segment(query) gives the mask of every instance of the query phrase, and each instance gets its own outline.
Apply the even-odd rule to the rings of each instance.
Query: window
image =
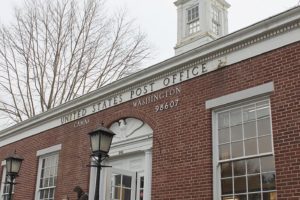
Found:
[[[8,177],[6,175],[6,166],[4,165],[2,165],[3,169],[2,177],[1,188],[1,194],[0,192],[1,196],[0,196],[1,198],[0,199],[3,200],[7,200],[9,199],[8,195],[9,195],[10,186],[11,185],[6,183],[10,181]],[[13,185],[12,193],[13,195],[14,190],[14,186]]]
[[[113,175],[112,184],[112,199],[117,200],[130,200],[131,198],[131,189],[132,191],[131,185],[132,181],[133,181],[131,176],[128,176],[120,174],[115,174]]]
[[[198,32],[200,29],[199,12],[199,7],[197,6],[195,6],[187,10],[187,19],[188,33],[191,34]]]
[[[133,199],[142,200],[144,199],[144,176],[139,176],[137,172],[136,173],[127,171],[127,172],[123,170],[121,171],[117,169],[113,169],[113,171],[111,181],[111,195],[110,195],[112,200],[129,200]],[[137,191],[137,194],[135,194],[135,191]]]
[[[37,194],[36,199],[41,200],[54,200],[55,190],[57,177],[58,163],[58,154],[56,153],[57,154],[46,155],[39,158],[38,178],[37,185]]]
[[[140,176],[139,179],[139,188],[138,186],[139,190],[139,200],[143,200],[144,198],[144,176]]]
[[[254,199],[271,200],[276,200],[276,192],[275,181],[276,177],[275,168],[275,164],[273,152],[270,104],[269,100],[263,100],[228,109],[216,112],[216,131],[217,137],[215,137],[217,148],[217,168],[218,188],[220,188],[219,196],[223,200],[250,200]]]
[[[216,35],[220,35],[220,24],[221,26],[220,19],[220,13],[219,9],[213,6],[212,9],[212,32],[216,34]]]

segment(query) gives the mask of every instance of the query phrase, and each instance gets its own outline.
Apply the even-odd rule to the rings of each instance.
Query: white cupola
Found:
[[[178,0],[174,3],[177,7],[177,43],[175,47],[175,55],[178,55],[200,46],[225,35],[228,33],[228,26],[227,9],[231,6],[224,0]]]

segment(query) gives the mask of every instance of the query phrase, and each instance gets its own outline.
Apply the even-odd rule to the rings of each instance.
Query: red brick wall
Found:
[[[96,128],[102,121],[107,125],[122,117],[136,117],[148,123],[154,129],[153,150],[152,200],[171,200],[175,199],[182,200],[211,200],[213,195],[212,164],[212,137],[211,110],[205,110],[205,101],[217,97],[273,81],[275,86],[275,91],[271,95],[272,114],[277,180],[276,185],[278,192],[278,199],[287,200],[300,199],[300,43],[296,43],[271,52],[258,56],[180,84],[181,92],[179,96],[179,105],[175,108],[156,113],[154,109],[155,105],[174,99],[175,97],[165,98],[160,101],[136,108],[132,107],[132,102],[127,102],[96,114],[88,117],[90,121],[88,125],[75,128],[72,122],[18,142],[0,148],[0,160],[16,149],[18,154],[22,155],[25,159],[20,174],[17,180],[15,200],[34,200],[38,161],[36,151],[58,144],[63,144],[59,156],[59,174],[56,192],[56,200],[62,199],[63,195],[69,195],[70,199],[75,199],[75,193],[71,191],[77,185],[83,186],[84,190],[88,190],[89,170],[86,166],[89,162],[89,138],[87,133]]]

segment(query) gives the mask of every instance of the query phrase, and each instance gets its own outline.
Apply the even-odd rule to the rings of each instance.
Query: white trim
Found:
[[[145,162],[144,179],[144,200],[151,200],[152,194],[151,196],[152,180],[152,149],[149,149],[145,151]]]
[[[4,199],[3,198],[4,188],[5,186],[6,176],[7,178],[6,173],[6,161],[4,161],[6,160],[2,161],[1,166],[3,168],[2,172],[2,176],[0,184],[1,188],[0,186],[0,200]],[[15,190],[15,186],[13,184],[12,194],[14,194]],[[7,192],[6,195],[8,194]],[[14,181],[15,183],[15,180]]]
[[[1,185],[0,192],[0,199],[2,200],[2,198],[4,190],[4,184],[6,176],[6,169],[5,165],[3,165],[3,160],[2,162],[2,168],[3,166],[2,174],[2,179],[0,185]]]
[[[214,99],[208,100],[205,103],[206,109],[216,108],[217,107],[243,100],[253,97],[267,94],[274,91],[274,83],[272,82],[270,82],[265,84],[254,87],[237,92],[222,96]]]
[[[63,145],[60,144],[53,146],[40,150],[37,151],[36,156],[39,156],[55,152],[61,150],[62,146]]]
[[[212,114],[212,139],[213,139],[212,143],[213,161],[213,182],[212,180],[213,186],[213,198],[214,200],[218,200],[221,189],[220,183],[219,185],[218,183],[219,178],[219,173],[218,154],[217,155],[218,149],[218,141],[216,123],[217,125],[217,119],[216,115],[217,115],[215,111],[213,111]]]

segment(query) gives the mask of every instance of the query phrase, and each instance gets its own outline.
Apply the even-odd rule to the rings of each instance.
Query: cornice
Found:
[[[44,125],[63,114],[70,112],[74,107],[79,108],[85,105],[91,104],[96,101],[125,92],[137,87],[154,81],[194,65],[223,57],[259,44],[265,41],[271,40],[281,35],[286,34],[300,27],[300,6],[292,9],[245,28],[187,52],[171,58],[124,78],[103,87],[66,103],[18,124],[1,131],[0,132],[0,140],[12,137],[24,131]],[[300,42],[300,37],[295,39]],[[267,51],[273,50],[270,47]],[[248,58],[252,57],[250,54]]]
[[[178,0],[174,2],[174,5],[178,6],[183,4],[191,0]]]

